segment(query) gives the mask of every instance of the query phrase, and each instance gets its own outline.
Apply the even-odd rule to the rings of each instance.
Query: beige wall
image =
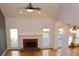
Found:
[[[60,6],[57,13],[55,17],[56,20],[62,21],[66,23],[75,24],[79,24],[79,4],[74,3],[70,4],[72,3],[68,3],[64,4],[60,4]]]
[[[42,29],[45,28],[50,28],[51,29],[50,34],[51,34],[50,39],[50,48],[53,48],[53,42],[52,44],[53,40],[53,29],[54,31],[53,24],[53,19],[49,18],[6,18],[6,29],[7,41],[7,45],[9,49],[10,47],[10,38],[9,29],[14,29],[12,28],[18,29],[18,35],[34,35],[34,34],[38,35],[42,35]],[[43,43],[38,44],[40,45]],[[21,46],[20,47],[21,49]],[[41,47],[40,46],[40,48],[41,48]]]

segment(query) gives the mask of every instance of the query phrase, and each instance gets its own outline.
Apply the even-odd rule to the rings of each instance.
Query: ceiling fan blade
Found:
[[[22,8],[17,8],[20,9],[27,9],[27,7],[20,7]]]
[[[17,8],[20,9],[30,9],[37,10],[41,10],[41,8],[37,7],[33,7],[31,3],[29,3],[27,7]]]
[[[32,8],[36,10],[41,10],[41,8]]]

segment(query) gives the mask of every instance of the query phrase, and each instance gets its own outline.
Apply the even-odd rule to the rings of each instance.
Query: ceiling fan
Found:
[[[29,2],[28,6],[20,8],[18,9],[24,9],[28,12],[39,11],[39,14],[41,9],[42,8],[36,7],[32,7],[34,6],[30,3]]]

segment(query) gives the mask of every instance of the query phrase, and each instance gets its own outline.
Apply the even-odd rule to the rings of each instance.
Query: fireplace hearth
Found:
[[[37,49],[38,47],[38,39],[23,39],[23,49]]]

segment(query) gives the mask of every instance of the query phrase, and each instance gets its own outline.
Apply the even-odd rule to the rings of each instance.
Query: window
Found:
[[[76,35],[75,44],[79,44],[79,29],[77,29]]]
[[[73,31],[71,27],[70,29],[70,33],[69,38],[68,45],[71,45],[72,39],[72,35],[71,35]]]
[[[58,31],[58,47],[61,47],[62,46],[63,34],[63,28],[59,28]]]
[[[10,33],[11,45],[12,48],[18,48],[18,33],[17,29],[10,29]]]
[[[44,47],[48,48],[49,46],[49,40],[50,38],[49,37],[50,29],[43,29],[43,47]]]
[[[68,45],[71,45],[72,40],[72,36],[70,34],[69,38],[69,42]]]

